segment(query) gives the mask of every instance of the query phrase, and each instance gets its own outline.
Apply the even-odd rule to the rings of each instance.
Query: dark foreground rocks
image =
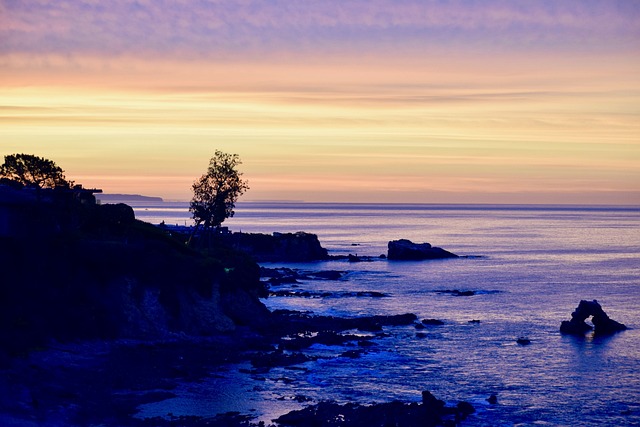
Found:
[[[24,359],[14,359],[10,368],[0,372],[0,425],[30,425],[116,425],[126,427],[200,426],[253,427],[262,425],[249,416],[235,413],[208,417],[195,416],[140,418],[134,416],[140,404],[162,401],[176,396],[178,385],[185,382],[197,383],[202,378],[236,363],[250,361],[254,369],[248,373],[266,375],[270,368],[278,366],[299,369],[294,366],[316,359],[302,351],[314,344],[338,346],[353,342],[353,350],[337,349],[335,356],[346,359],[359,357],[370,346],[375,335],[347,332],[353,330],[380,330],[383,326],[409,325],[417,321],[414,314],[345,318],[317,316],[291,311],[275,311],[273,315],[274,323],[260,334],[244,328],[205,338],[186,338],[160,342],[141,342],[131,341],[60,345],[59,350],[53,349],[31,353]],[[447,408],[434,397],[421,404],[396,402],[373,405],[342,405],[321,403],[317,407],[325,408],[309,419],[307,415],[315,409],[305,409],[279,421],[273,425],[326,426],[376,426],[372,419],[385,419],[399,426],[422,425],[430,426],[439,421],[463,416],[458,408]],[[326,417],[347,411],[347,423],[336,424]],[[421,424],[413,423],[419,418],[424,420]]]
[[[316,236],[305,233],[264,235],[236,233],[186,234],[175,228],[158,227],[136,220],[132,209],[125,205],[88,205],[64,197],[11,203],[8,225],[0,239],[0,348],[0,424],[57,426],[114,425],[125,427],[152,426],[252,426],[251,416],[229,414],[212,418],[194,416],[142,419],[134,417],[140,405],[180,396],[180,386],[228,369],[231,364],[250,361],[256,372],[267,372],[273,366],[302,369],[294,366],[317,358],[302,351],[315,344],[334,346],[351,345],[351,349],[340,348],[325,358],[360,358],[385,326],[412,325],[418,318],[413,314],[343,318],[285,311],[270,312],[259,298],[268,296],[268,285],[306,280],[343,280],[344,271],[307,272],[304,276],[286,271],[270,270],[273,283],[262,282],[257,261],[304,261],[328,259]],[[442,403],[428,394],[421,404],[394,403],[366,406],[350,405],[349,425],[376,425],[371,419],[396,420],[393,425],[435,425],[446,412]],[[382,297],[386,294],[370,292],[349,292],[335,297]],[[470,411],[469,406],[461,405],[450,412],[459,418]],[[318,424],[307,419],[296,425],[326,425],[318,415]],[[341,405],[326,404],[327,413]],[[428,421],[416,424],[417,417]]]
[[[294,334],[298,334],[306,332],[312,332],[331,331],[335,332],[356,329],[361,331],[374,332],[381,331],[383,326],[391,326],[412,325],[418,317],[414,314],[408,313],[397,315],[379,315],[349,318],[345,318],[330,316],[316,316],[296,311],[282,310],[277,310],[272,313],[274,325],[270,329],[280,335]]]
[[[562,321],[560,331],[565,334],[576,335],[583,335],[587,332],[593,330],[595,335],[609,335],[627,329],[625,325],[609,318],[600,305],[596,300],[591,301],[581,300],[576,310],[572,313],[572,317],[570,321]],[[592,317],[592,322],[594,326],[588,325],[585,321],[588,317]]]
[[[301,270],[283,267],[277,268],[269,268],[262,266],[260,268],[260,277],[267,279],[268,285],[296,284],[301,282],[299,281],[320,280],[325,280],[334,281],[343,279],[347,273],[344,271],[331,270],[311,271]]]
[[[330,402],[325,402],[297,411],[293,411],[274,420],[280,426],[364,427],[381,427],[392,426],[397,427],[434,426],[454,426],[476,411],[469,402],[460,402],[454,407],[446,407],[444,402],[435,398],[429,391],[423,391],[421,403],[403,403],[398,401],[368,405],[363,405],[352,403],[342,405]]]
[[[178,385],[185,382],[197,382],[224,366],[243,361],[245,352],[270,348],[263,338],[246,331],[237,331],[204,339],[178,340],[158,342],[112,341],[96,341],[54,346],[46,350],[34,351],[26,356],[13,359],[10,367],[0,369],[0,426],[62,426],[75,427],[96,425],[128,427],[154,426],[235,426],[246,425],[239,416],[230,423],[197,417],[186,417],[178,422],[157,418],[143,420],[134,417],[140,404],[162,401],[174,397]]]
[[[388,253],[387,258],[390,260],[423,260],[436,259],[457,258],[457,255],[438,247],[433,247],[428,243],[424,243],[418,244],[406,239],[399,239],[401,240],[390,241],[388,244]]]

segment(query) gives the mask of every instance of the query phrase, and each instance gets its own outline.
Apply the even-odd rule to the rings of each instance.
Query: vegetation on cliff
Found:
[[[51,160],[33,155],[25,154],[14,154],[12,155],[6,155],[4,162],[0,167],[0,184],[13,183],[24,186],[32,186],[38,188],[69,188],[73,186],[73,181],[66,180],[63,170]]]
[[[201,225],[208,231],[212,228],[220,226],[225,219],[233,216],[236,201],[248,188],[248,182],[241,178],[243,174],[236,169],[242,162],[237,154],[231,154],[216,150],[214,155],[210,160],[207,172],[194,182],[192,186],[194,194],[189,209],[193,216],[197,228]]]
[[[259,267],[249,256],[228,248],[211,249],[205,252],[188,248],[182,239],[173,237],[153,225],[136,220],[132,209],[125,204],[103,205],[82,203],[67,193],[49,190],[27,207],[30,213],[27,217],[10,215],[13,210],[24,208],[24,203],[4,204],[3,211],[21,232],[0,236],[0,264],[4,277],[0,284],[0,345],[11,353],[23,351],[51,340],[71,340],[88,338],[143,337],[161,337],[174,332],[203,335],[234,329],[236,325],[262,321],[270,314],[257,298],[264,291],[259,280]],[[249,310],[253,319],[247,318]],[[21,225],[15,221],[27,221]]]
[[[365,354],[375,338],[384,336],[383,326],[413,325],[417,318],[414,314],[344,318],[281,310],[270,312],[258,298],[267,295],[266,285],[260,281],[261,271],[256,261],[305,261],[329,258],[314,234],[302,233],[263,235],[224,232],[218,227],[225,218],[232,215],[235,200],[247,187],[236,170],[237,156],[216,152],[217,159],[230,162],[224,167],[212,160],[208,174],[200,179],[203,205],[193,212],[196,222],[203,222],[206,232],[198,234],[181,228],[159,227],[136,220],[132,207],[125,204],[98,204],[93,194],[100,190],[88,190],[61,181],[53,186],[45,181],[28,182],[4,175],[9,184],[0,182],[0,267],[4,273],[0,285],[0,362],[4,375],[0,387],[0,424],[103,425],[141,426],[190,425],[257,426],[251,416],[229,413],[210,418],[200,416],[139,418],[133,416],[143,403],[162,401],[176,396],[178,383],[198,381],[228,362],[249,361],[254,368],[248,375],[319,359],[303,352],[316,344],[331,346],[351,345],[355,348],[335,354],[336,358],[353,359]],[[432,396],[421,404],[343,405],[324,403],[274,419],[277,425],[331,424],[338,414],[345,414],[349,426],[373,425],[372,420],[407,425],[428,421],[427,425],[437,425],[443,415],[470,413],[457,409],[448,411]],[[317,272],[314,277],[339,279],[340,272]],[[40,158],[43,170],[54,164]],[[111,341],[115,338],[136,338],[132,340]],[[367,334],[347,333],[355,329]],[[47,351],[31,351],[45,346]],[[66,343],[48,346],[55,341]]]

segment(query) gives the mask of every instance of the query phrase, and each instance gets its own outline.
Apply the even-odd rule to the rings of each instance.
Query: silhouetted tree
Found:
[[[236,169],[242,162],[237,154],[230,154],[217,150],[210,160],[207,172],[194,182],[192,187],[194,195],[189,208],[196,223],[196,228],[201,225],[208,231],[213,227],[219,227],[225,219],[233,216],[236,200],[249,188],[247,181],[242,179],[242,174]]]
[[[4,163],[0,167],[0,178],[14,182],[26,186],[32,186],[38,188],[69,188],[73,186],[73,182],[66,179],[64,175],[64,171],[51,160],[33,155],[23,154],[15,154],[11,155],[6,155]]]

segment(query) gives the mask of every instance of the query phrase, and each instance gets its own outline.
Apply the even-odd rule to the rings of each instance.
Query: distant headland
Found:
[[[165,201],[161,197],[145,196],[137,194],[100,194],[96,196],[96,199],[102,202],[107,202],[111,203],[120,202],[161,202]]]

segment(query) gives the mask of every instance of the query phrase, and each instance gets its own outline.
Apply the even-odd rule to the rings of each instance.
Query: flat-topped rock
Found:
[[[218,239],[224,244],[235,249],[250,254],[257,262],[302,262],[322,260],[328,259],[327,250],[322,247],[318,239],[317,235],[303,232],[291,233],[279,233],[275,232],[271,235],[255,233],[236,233],[219,236]]]
[[[387,258],[390,260],[423,260],[436,259],[457,258],[457,255],[438,247],[434,247],[427,243],[414,243],[407,239],[401,239],[388,242],[388,253]]]

